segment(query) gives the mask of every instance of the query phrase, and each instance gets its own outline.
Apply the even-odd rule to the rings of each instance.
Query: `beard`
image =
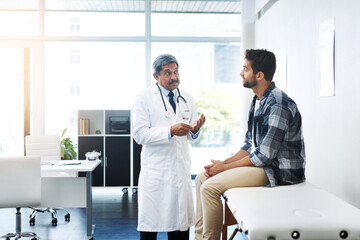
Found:
[[[243,86],[246,88],[251,88],[257,85],[257,82],[255,76],[253,77],[249,80],[247,80],[243,82]]]

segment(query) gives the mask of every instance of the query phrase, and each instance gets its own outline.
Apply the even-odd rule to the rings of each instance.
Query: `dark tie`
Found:
[[[176,105],[174,101],[174,97],[173,99],[174,95],[174,94],[171,90],[168,95],[169,97],[169,101],[175,113],[176,113]]]

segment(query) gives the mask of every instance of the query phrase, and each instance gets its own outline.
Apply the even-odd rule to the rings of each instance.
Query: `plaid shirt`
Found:
[[[302,121],[300,113],[295,102],[285,93],[278,88],[272,83],[265,92],[260,100],[259,107],[254,116],[255,101],[257,97],[255,95],[252,102],[249,113],[248,128],[245,140],[245,144],[242,149],[248,151],[250,154],[250,159],[253,164],[258,167],[263,167],[269,180],[271,187],[286,184],[295,184],[305,181],[305,149],[302,131]],[[254,141],[255,151],[251,152],[252,141]],[[253,140],[252,131],[254,125],[254,133],[255,138]]]

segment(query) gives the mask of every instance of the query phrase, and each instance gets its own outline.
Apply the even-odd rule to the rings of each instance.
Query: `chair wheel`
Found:
[[[56,226],[57,224],[57,218],[53,218],[55,219],[52,219],[52,226]]]
[[[35,225],[35,218],[30,218],[29,222],[31,226],[32,225]]]
[[[34,238],[36,237],[32,238],[30,239],[32,240],[38,240],[38,238]]]
[[[65,215],[65,221],[70,221],[70,214],[69,213]]]

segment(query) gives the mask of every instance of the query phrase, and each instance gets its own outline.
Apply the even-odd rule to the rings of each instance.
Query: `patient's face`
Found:
[[[257,83],[255,75],[253,72],[253,70],[251,67],[251,62],[246,59],[244,63],[242,73],[241,71],[240,75],[243,79],[243,86],[247,88],[251,88],[257,85]]]

